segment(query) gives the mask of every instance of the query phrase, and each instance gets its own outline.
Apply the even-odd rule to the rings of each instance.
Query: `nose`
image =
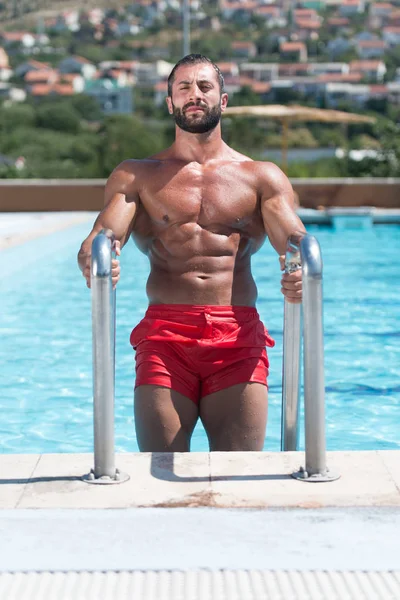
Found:
[[[192,101],[196,101],[202,99],[203,95],[200,89],[197,85],[193,85],[190,89],[189,99]]]

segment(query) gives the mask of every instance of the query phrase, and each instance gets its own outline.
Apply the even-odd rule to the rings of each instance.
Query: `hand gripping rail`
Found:
[[[314,236],[300,232],[288,237],[285,264],[285,271],[291,273],[302,267],[303,298],[302,303],[303,320],[304,389],[305,442],[306,466],[293,474],[295,478],[310,482],[331,481],[338,479],[339,475],[329,471],[326,465],[325,410],[322,283],[322,260],[319,243]],[[301,304],[289,303],[285,298],[284,309],[283,361],[282,412],[282,443],[280,448],[284,451],[297,450],[299,437],[299,396],[301,340]]]
[[[116,295],[112,285],[112,247],[115,237],[112,231],[103,229],[94,239],[92,244],[91,265],[92,317],[93,353],[94,414],[94,469],[83,479],[89,483],[97,483],[104,484],[121,483],[128,480],[129,476],[118,471],[115,467],[114,428],[115,361],[115,343]]]

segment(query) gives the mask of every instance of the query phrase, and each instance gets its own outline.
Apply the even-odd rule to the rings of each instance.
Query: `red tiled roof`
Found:
[[[41,70],[35,70],[29,71],[25,74],[24,78],[25,82],[29,83],[40,82],[47,82],[52,78],[54,82],[58,77],[59,75],[57,70],[47,69],[43,69]]]
[[[376,8],[383,9],[387,9],[389,10],[394,8],[394,7],[391,3],[383,2],[375,2],[372,6],[371,8],[375,9]]]
[[[385,85],[370,85],[369,87],[370,93],[374,94],[378,94],[387,93],[388,91],[388,87]]]
[[[317,76],[318,81],[329,83],[327,82],[343,82],[352,83],[359,82],[362,78],[362,74],[359,72],[355,72],[353,73],[323,73]]]
[[[258,14],[263,14],[280,15],[281,12],[279,7],[275,6],[265,5],[261,6],[258,6],[255,11]]]
[[[381,40],[362,40],[358,42],[358,46],[361,48],[382,48],[386,47],[386,45],[385,41]]]
[[[55,93],[61,95],[74,95],[75,92],[72,85],[68,84],[36,84],[31,87],[31,94],[35,96],[46,96],[51,93]]]
[[[380,66],[384,65],[383,61],[377,60],[363,60],[359,61],[351,61],[349,64],[350,71],[357,71],[378,69]]]
[[[31,88],[31,94],[37,96],[45,96],[49,94],[52,90],[53,89],[53,85],[47,84],[34,84]]]
[[[319,21],[308,19],[296,19],[296,23],[295,21],[296,26],[302,29],[317,29],[321,28],[321,24]]]
[[[250,41],[233,41],[231,45],[232,48],[250,48],[254,47],[254,43]]]
[[[306,47],[304,43],[300,42],[282,42],[280,46],[281,51],[288,51],[288,52],[304,50]]]

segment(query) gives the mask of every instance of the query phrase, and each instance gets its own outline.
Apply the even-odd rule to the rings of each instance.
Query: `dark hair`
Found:
[[[176,70],[183,65],[192,65],[200,63],[207,63],[212,65],[217,74],[220,88],[221,95],[224,91],[224,79],[222,74],[218,66],[212,62],[209,58],[203,55],[199,54],[189,54],[184,57],[176,63],[171,72],[168,78],[168,96],[172,97],[172,87],[175,77]]]

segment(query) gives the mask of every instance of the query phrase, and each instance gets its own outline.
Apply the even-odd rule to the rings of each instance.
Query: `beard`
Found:
[[[184,131],[195,134],[199,134],[206,133],[215,128],[220,122],[222,112],[219,104],[208,108],[201,105],[197,105],[204,110],[203,115],[197,115],[194,118],[185,114],[185,110],[193,106],[198,106],[193,103],[185,105],[182,109],[175,107],[172,102],[173,112],[173,117],[177,126]]]

